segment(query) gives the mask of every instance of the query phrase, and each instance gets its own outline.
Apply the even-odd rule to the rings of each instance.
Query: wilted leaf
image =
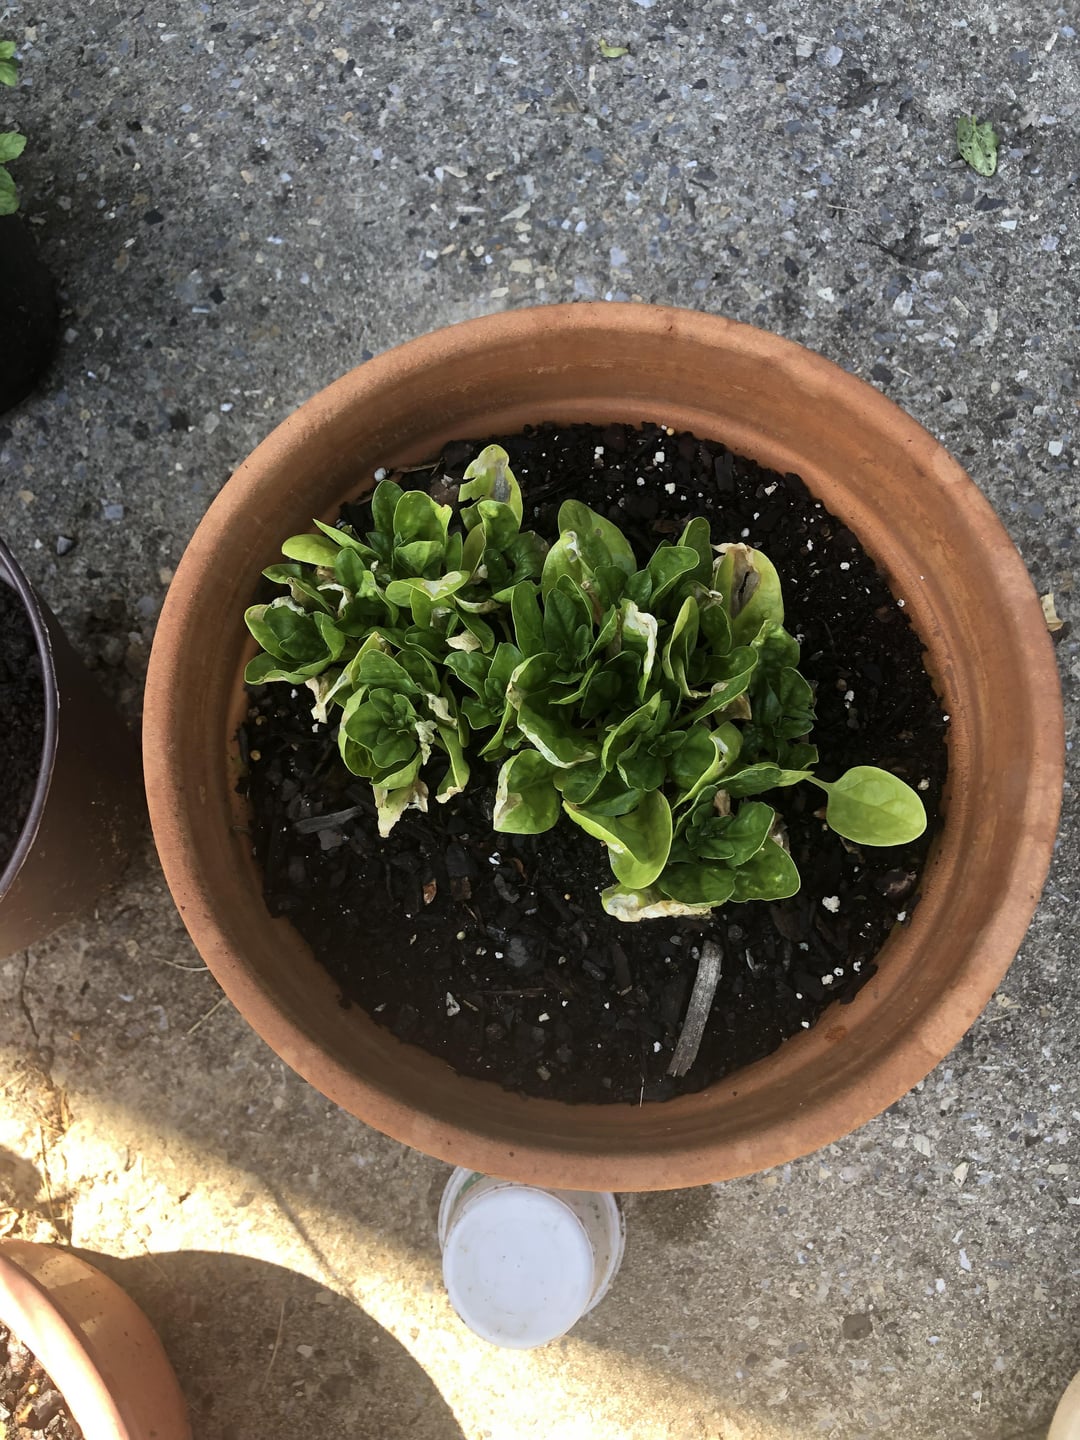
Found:
[[[985,177],[992,177],[997,169],[998,138],[991,123],[987,121],[980,123],[975,115],[965,115],[958,118],[956,124],[956,138],[959,154],[976,172]]]
[[[623,57],[629,53],[628,47],[616,44],[611,44],[605,39],[602,36],[599,41],[599,49],[602,56],[607,59],[615,59]]]
[[[26,144],[26,137],[18,132],[10,131],[8,132],[0,132],[0,163],[6,163],[19,157],[24,151]]]

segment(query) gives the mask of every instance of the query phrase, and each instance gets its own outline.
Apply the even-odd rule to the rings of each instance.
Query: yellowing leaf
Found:
[[[599,47],[601,55],[606,59],[618,59],[630,53],[628,47],[616,44],[611,44],[605,39],[602,36],[599,41]]]

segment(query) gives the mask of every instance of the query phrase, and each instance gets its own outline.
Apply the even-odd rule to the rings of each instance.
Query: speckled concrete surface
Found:
[[[19,41],[25,83],[0,106],[31,138],[17,171],[27,212],[64,291],[64,336],[56,366],[35,398],[0,420],[0,526],[113,695],[134,718],[156,613],[186,539],[233,465],[294,405],[366,355],[434,326],[506,306],[593,296],[666,301],[724,312],[808,343],[884,389],[948,444],[994,501],[1036,577],[1070,615],[1077,555],[1078,71],[1077,10],[1045,3],[879,6],[784,0],[745,11],[661,0],[527,4],[161,3],[8,4],[0,30]],[[97,917],[0,966],[0,1228],[68,1236],[112,1266],[162,1326],[206,1440],[360,1437],[661,1437],[1034,1440],[1080,1358],[1077,838],[1075,792],[1069,788],[1057,863],[1035,925],[1002,991],[959,1049],[893,1111],[817,1157],[724,1187],[628,1200],[628,1260],[611,1297],[566,1341],[528,1356],[490,1352],[455,1325],[439,1287],[433,1215],[446,1170],[340,1115],[276,1061],[219,995],[183,937],[149,849]],[[953,120],[968,108],[992,118],[1004,137],[998,175],[983,181],[954,157]],[[1072,735],[1080,657],[1068,635],[1059,647]],[[601,36],[630,54],[603,59]]]

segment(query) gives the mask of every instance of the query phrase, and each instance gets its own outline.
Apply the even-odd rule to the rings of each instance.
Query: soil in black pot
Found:
[[[256,691],[240,743],[248,753],[254,841],[272,914],[288,916],[341,987],[343,1003],[357,1003],[398,1036],[444,1058],[460,1073],[496,1080],[521,1092],[565,1100],[641,1102],[695,1090],[762,1057],[815,1021],[830,1002],[850,1000],[875,969],[875,957],[894,925],[906,922],[917,899],[918,877],[936,830],[946,766],[945,721],[922,661],[922,643],[854,535],[813,499],[797,476],[773,474],[715,444],[648,425],[549,427],[501,438],[525,496],[525,524],[553,539],[560,501],[579,497],[620,525],[643,564],[661,538],[675,537],[694,514],[710,517],[714,542],[740,539],[768,554],[785,583],[786,626],[802,643],[801,671],[816,687],[818,773],[829,780],[856,764],[879,764],[919,790],[928,812],[928,831],[912,845],[860,850],[826,829],[819,817],[821,794],[807,784],[763,797],[783,815],[803,885],[790,901],[723,906],[709,918],[621,923],[602,912],[598,892],[612,882],[605,847],[565,820],[540,837],[497,834],[490,828],[495,772],[475,767],[467,792],[423,815],[408,811],[385,841],[378,838],[370,787],[344,770],[333,730],[312,724],[309,692],[275,684]],[[717,941],[724,955],[721,978],[698,1058],[682,1079],[666,1074],[684,1017],[704,939]],[[446,497],[444,476],[456,480],[487,440],[451,445],[432,469],[393,478]],[[370,529],[370,508],[359,502],[344,511],[360,532]]]
[[[83,1430],[72,1417],[63,1397],[37,1359],[25,1345],[0,1323],[0,1437],[4,1440],[83,1440]]]
[[[29,393],[49,363],[55,348],[58,329],[58,310],[52,277],[38,256],[31,231],[18,214],[0,217],[0,273],[4,275],[5,298],[4,304],[3,343],[0,347],[0,414],[10,409]]]
[[[27,613],[18,594],[0,579],[0,774],[3,778],[4,794],[0,809],[0,872],[4,869],[14,850],[30,810],[41,764],[44,741],[44,688],[37,646]]]

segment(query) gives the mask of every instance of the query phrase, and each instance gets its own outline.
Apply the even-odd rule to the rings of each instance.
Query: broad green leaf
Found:
[[[745,865],[762,847],[767,839],[775,817],[775,812],[771,806],[758,801],[751,801],[741,805],[736,813],[730,817],[725,829],[725,838],[734,847],[730,863],[736,867]]]
[[[335,542],[340,547],[354,550],[366,559],[371,560],[378,558],[374,550],[357,537],[351,526],[343,525],[333,526],[315,519],[314,523],[321,532]]]
[[[446,655],[444,664],[478,697],[485,698],[486,684],[492,661],[490,657],[478,651],[455,651]]]
[[[767,839],[762,847],[744,864],[734,871],[735,885],[732,900],[738,903],[754,900],[777,900],[787,898],[796,893],[800,885],[800,877],[796,866],[788,853],[773,840]]]
[[[565,575],[579,583],[584,576],[585,570],[582,561],[576,533],[570,532],[561,535],[554,545],[550,547],[544,561],[541,579],[541,594],[545,601],[550,593],[554,590],[560,578]]]
[[[796,670],[789,668],[782,670],[770,680],[759,668],[752,687],[751,702],[755,729],[767,731],[772,741],[798,739],[808,733],[814,723],[814,692],[808,683]]]
[[[405,493],[396,482],[389,480],[382,480],[376,487],[373,493],[371,504],[373,524],[376,532],[384,537],[388,543],[392,543],[394,535],[394,517],[397,505]]]
[[[482,561],[486,544],[486,536],[482,526],[478,525],[470,531],[463,545],[461,563],[460,567],[469,573],[471,580],[477,578],[476,572]]]
[[[18,195],[16,186],[8,171],[0,165],[0,215],[6,215],[14,213],[18,210]]]
[[[655,610],[684,580],[688,580],[699,568],[700,558],[694,548],[680,546],[660,545],[649,560],[647,567],[652,583],[650,606]]]
[[[517,583],[526,579],[539,580],[542,574],[548,547],[541,537],[531,531],[524,531],[515,536],[506,549],[505,557],[512,567],[512,582]]]
[[[997,169],[998,147],[998,138],[990,121],[979,122],[975,115],[959,116],[956,123],[956,143],[960,155],[976,172],[985,177],[992,177]]]
[[[479,501],[477,507],[488,550],[502,553],[509,549],[519,532],[519,518],[509,505],[492,500]]]
[[[18,82],[18,71],[17,62],[9,58],[1,58],[0,63],[0,85],[15,86]]]
[[[636,889],[650,886],[663,869],[667,861],[672,839],[672,816],[667,800],[658,790],[645,796],[634,811],[619,817],[597,816],[587,807],[563,805],[572,820],[587,832],[607,844],[613,873],[621,885]]]
[[[544,651],[521,660],[510,673],[504,685],[507,699],[516,707],[523,703],[533,693],[542,694],[558,671],[557,658],[549,652]],[[496,659],[505,665],[500,654],[501,648],[496,653]]]
[[[617,772],[625,784],[632,789],[642,792],[658,789],[664,784],[667,774],[667,761],[652,748],[650,740],[646,737],[635,742],[630,749],[622,754],[617,763]]]
[[[280,660],[305,665],[318,661],[325,656],[329,660],[325,645],[311,615],[292,601],[283,597],[266,605],[251,606],[244,614],[249,629],[262,648]]]
[[[764,622],[750,643],[750,648],[756,652],[760,668],[765,675],[772,677],[777,676],[783,669],[796,669],[800,660],[800,645],[778,622]]]
[[[491,500],[508,505],[519,526],[524,516],[520,487],[509,465],[509,454],[499,445],[489,445],[467,467],[458,494],[459,501]],[[471,530],[480,516],[463,511],[463,521]]]
[[[575,535],[579,554],[585,565],[592,570],[604,565],[614,565],[630,576],[637,570],[637,563],[631,546],[618,527],[586,505],[573,499],[562,502],[558,515],[558,524],[561,535],[571,532]]]
[[[589,597],[598,618],[611,610],[623,598],[627,581],[627,577],[622,569],[614,565],[601,565],[582,580],[582,588]]]
[[[543,613],[543,629],[544,649],[556,656],[562,669],[569,673],[584,667],[593,639],[592,612],[588,601],[580,588],[568,577],[560,577],[558,585],[546,598]]]
[[[684,697],[700,698],[699,694],[691,689],[688,679],[688,672],[699,635],[699,606],[692,597],[687,597],[679,611],[671,628],[662,655],[662,672],[678,686]]]
[[[7,163],[19,157],[24,151],[26,144],[26,137],[18,132],[10,131],[8,132],[0,132],[0,163]]]
[[[282,552],[287,558],[305,564],[321,567],[333,568],[341,547],[328,537],[320,534],[303,534],[291,537],[282,543]]]
[[[707,586],[712,573],[715,556],[712,547],[709,521],[702,517],[695,517],[689,521],[678,541],[678,546],[692,549],[697,557],[697,567],[690,577],[703,586]]]
[[[388,689],[411,698],[422,693],[422,688],[410,675],[399,660],[373,647],[361,654],[357,667],[357,683],[363,687]]]
[[[516,644],[523,656],[531,656],[544,651],[544,620],[534,584],[524,581],[513,587],[510,603]]]
[[[596,820],[626,816],[638,808],[644,797],[644,790],[627,785],[618,773],[605,774],[600,784],[586,802],[586,808]],[[567,797],[565,787],[557,785],[565,801]],[[580,766],[574,768],[581,769],[586,767]]]
[[[439,570],[451,568],[445,564],[446,546],[442,540],[427,539],[409,541],[402,544],[395,544],[393,551],[393,567],[396,574],[403,578],[416,577],[433,580]]]
[[[607,773],[599,760],[591,760],[555,773],[554,782],[559,791],[568,803],[582,805],[590,801],[606,778]]]
[[[693,863],[676,863],[667,866],[656,882],[656,889],[665,897],[692,907],[696,910],[722,905],[732,897],[736,885],[735,874],[723,864]]]
[[[553,765],[566,768],[597,757],[600,747],[596,742],[583,739],[578,731],[566,726],[565,719],[560,711],[540,700],[525,699],[517,708],[517,726],[537,750]]]
[[[439,505],[425,492],[417,490],[403,492],[394,508],[393,531],[395,549],[419,541],[433,542],[445,547],[449,523],[453,513],[450,505]]]
[[[466,571],[458,571],[430,580],[413,577],[393,580],[386,587],[385,594],[387,599],[394,604],[410,607],[415,623],[422,625],[428,625],[436,608],[448,605],[453,597],[464,588],[468,581]]]
[[[273,682],[286,682],[298,685],[306,683],[309,679],[317,675],[330,663],[329,658],[325,656],[314,662],[304,665],[291,665],[265,652],[261,652],[247,664],[244,675],[245,683],[249,685],[256,685]]]
[[[874,766],[859,766],[850,769],[835,782],[825,782],[812,775],[806,777],[828,794],[826,821],[834,831],[857,844],[884,846],[908,844],[922,834],[926,826],[926,814],[919,795],[895,775]]]
[[[717,592],[706,591],[699,603],[699,621],[701,633],[714,655],[723,657],[728,655],[732,648],[732,631],[730,618]]]
[[[722,782],[724,788],[733,799],[762,793],[775,788],[788,787],[814,777],[806,770],[787,770],[769,761],[738,768],[724,775]]]
[[[5,41],[0,41],[0,59],[9,60],[15,56],[16,44],[14,41],[7,40]]]
[[[470,775],[470,769],[458,730],[453,725],[439,725],[439,736],[441,743],[449,758],[449,765],[446,773],[439,785],[436,796],[437,801],[444,803],[465,789]]]
[[[604,740],[600,758],[605,769],[612,769],[621,755],[632,743],[636,736],[653,734],[670,714],[670,707],[663,706],[662,697],[659,692],[655,692],[648,700],[610,730]]]
[[[697,788],[719,775],[728,746],[722,751],[717,741],[720,730],[712,731],[703,723],[688,728],[683,744],[671,754],[669,765],[671,777],[682,793],[679,804],[691,797]],[[739,736],[738,728],[730,726],[735,735]],[[725,732],[723,740],[728,742],[728,736]],[[719,727],[726,732],[728,727]]]
[[[538,834],[551,829],[560,817],[561,801],[552,779],[557,769],[535,751],[523,750],[512,756],[503,764],[498,777],[492,827],[501,833]]]
[[[685,717],[684,724],[693,725],[726,708],[745,693],[750,683],[756,661],[756,656],[748,660],[741,660],[737,663],[747,666],[740,670],[736,667],[736,673],[729,679],[719,681],[712,685],[708,697]],[[742,656],[745,652],[741,650],[732,652],[732,656]]]

